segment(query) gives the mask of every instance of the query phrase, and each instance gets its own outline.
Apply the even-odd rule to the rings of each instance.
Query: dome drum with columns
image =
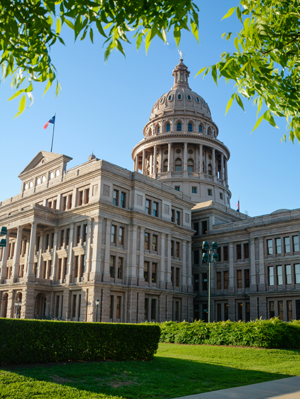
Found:
[[[170,91],[166,93],[154,104],[149,121],[144,128],[144,139],[133,148],[132,155],[134,162],[134,170],[139,171],[143,174],[162,181],[191,196],[193,202],[197,203],[209,200],[214,200],[230,207],[231,192],[229,191],[228,180],[227,162],[230,156],[228,148],[217,139],[218,133],[218,128],[212,120],[210,111],[208,106],[201,96],[191,90],[188,83],[189,72],[182,59],[173,71],[174,84]]]

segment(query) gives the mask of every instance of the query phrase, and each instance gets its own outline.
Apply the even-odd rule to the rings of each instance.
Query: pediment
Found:
[[[22,178],[23,175],[26,174],[34,169],[38,168],[47,164],[57,159],[62,159],[62,162],[69,162],[72,158],[66,156],[62,154],[55,153],[43,151],[40,151],[31,161],[24,169],[19,175],[19,178]]]

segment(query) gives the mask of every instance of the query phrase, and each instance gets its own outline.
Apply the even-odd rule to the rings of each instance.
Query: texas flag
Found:
[[[237,212],[241,211],[240,210],[240,203],[238,199],[237,206]]]
[[[46,129],[47,128],[49,123],[54,124],[55,122],[55,116],[54,116],[45,124],[44,129]]]

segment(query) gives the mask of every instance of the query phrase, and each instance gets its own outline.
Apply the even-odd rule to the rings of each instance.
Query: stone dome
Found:
[[[175,68],[173,72],[174,80],[174,84],[170,91],[163,94],[155,103],[152,109],[149,121],[160,116],[171,114],[178,111],[185,112],[186,110],[189,114],[191,112],[198,114],[211,120],[211,113],[208,105],[200,95],[190,89],[188,82],[188,77],[190,73],[181,59],[179,63]]]

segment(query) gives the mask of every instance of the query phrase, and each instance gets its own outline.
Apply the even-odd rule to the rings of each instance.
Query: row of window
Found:
[[[182,124],[181,122],[177,122],[176,127],[176,131],[181,132],[182,130]],[[188,132],[194,132],[194,127],[192,122],[188,123]],[[165,126],[166,132],[170,132],[170,123],[167,123]],[[203,128],[201,124],[199,124],[198,127],[198,133],[202,133],[203,132]],[[157,126],[156,131],[157,135],[161,133],[161,127],[159,126]],[[207,135],[211,135],[211,129],[209,126],[208,129],[206,131]]]
[[[89,203],[90,195],[90,191],[89,187],[84,189],[78,189],[77,192],[77,204],[74,206],[81,206]],[[62,199],[62,201],[61,210],[64,211],[68,210],[72,208],[73,197],[73,193],[69,193],[67,194],[63,194]],[[57,198],[52,198],[47,200],[47,204],[46,206],[52,209],[57,209]]]
[[[291,253],[291,246],[290,237],[284,237],[282,242],[282,238],[268,239],[267,242],[267,254],[270,255],[276,254]],[[298,235],[296,236],[292,236],[292,252],[298,252],[299,250],[299,237]]]
[[[236,289],[249,288],[250,286],[250,269],[244,269],[242,270],[236,270]],[[216,273],[216,279],[215,286],[217,290],[224,290],[228,289],[229,285],[229,271],[221,271]],[[208,287],[208,277],[207,273],[203,273],[199,274],[194,274],[194,291],[198,293],[201,283],[202,291],[207,291]],[[201,277],[201,282],[200,280]]]
[[[56,171],[49,172],[49,179],[51,180],[55,178],[60,176],[60,170],[56,170]],[[46,176],[44,175],[42,176],[37,178],[36,181],[36,185],[39,185],[46,182],[47,180]],[[24,188],[24,190],[27,190],[34,187],[34,182],[32,181],[25,183]]]
[[[292,278],[293,275],[294,279],[294,283],[296,284],[300,284],[300,264],[296,264],[292,265],[285,265],[271,266],[268,268],[269,280],[269,286],[279,285],[290,285],[293,283]]]

